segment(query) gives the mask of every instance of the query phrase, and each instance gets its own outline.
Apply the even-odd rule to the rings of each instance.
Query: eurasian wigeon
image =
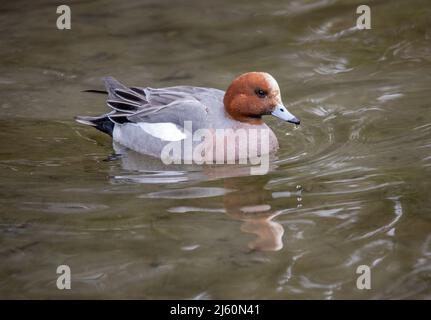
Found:
[[[114,141],[139,153],[160,157],[163,149],[169,142],[185,140],[188,134],[194,134],[197,130],[204,129],[213,134],[213,140],[219,129],[224,132],[224,144],[230,141],[228,135],[233,135],[233,141],[241,142],[244,137],[240,135],[235,136],[241,129],[247,133],[253,129],[267,131],[268,141],[266,151],[271,152],[275,151],[279,145],[276,137],[272,130],[263,122],[262,115],[272,115],[288,122],[299,125],[301,121],[290,113],[283,104],[278,83],[270,74],[262,72],[249,72],[238,77],[231,83],[226,92],[212,88],[185,86],[180,86],[161,88],[139,87],[126,87],[111,77],[103,78],[108,96],[107,104],[114,110],[98,117],[79,116],[75,119],[80,123],[89,125],[112,136]],[[256,146],[253,154],[259,156],[263,149]],[[236,160],[242,154],[236,149]],[[244,143],[245,147],[251,149],[251,144]],[[229,146],[224,145],[223,155]],[[187,126],[187,122],[191,123],[192,127]],[[214,152],[214,160],[218,157]],[[193,141],[194,147],[197,142]]]

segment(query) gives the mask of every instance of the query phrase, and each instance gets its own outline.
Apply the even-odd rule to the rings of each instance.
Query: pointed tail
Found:
[[[107,115],[103,115],[98,117],[84,116],[76,116],[75,119],[77,122],[82,124],[92,126],[101,131],[111,136],[113,135],[114,126],[115,124],[110,119]]]

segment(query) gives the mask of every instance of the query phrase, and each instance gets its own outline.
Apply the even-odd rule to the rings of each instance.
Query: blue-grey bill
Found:
[[[300,120],[288,111],[284,105],[277,105],[273,112],[272,111],[272,115],[285,121],[298,125],[300,124]]]

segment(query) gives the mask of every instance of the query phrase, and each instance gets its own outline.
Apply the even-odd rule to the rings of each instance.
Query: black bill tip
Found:
[[[298,118],[294,117],[294,118],[287,121],[290,123],[292,123],[296,125],[300,125],[300,120]]]

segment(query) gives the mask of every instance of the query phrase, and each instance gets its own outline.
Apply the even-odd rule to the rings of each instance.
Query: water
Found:
[[[431,90],[431,6],[428,1],[371,1],[372,30],[355,30],[356,8],[362,1],[227,1],[208,4],[201,1],[109,1],[72,1],[72,31],[56,30],[56,2],[1,1],[0,8],[0,110],[0,142],[0,298],[237,298],[312,299],[431,298],[431,153]],[[72,121],[74,115],[97,115],[107,110],[102,96],[80,93],[87,88],[102,88],[99,78],[111,74],[126,84],[158,87],[185,84],[225,88],[236,75],[253,70],[268,71],[278,80],[286,106],[303,121],[299,128],[273,119],[267,119],[279,138],[281,148],[271,163],[271,171],[265,176],[249,176],[247,167],[162,166],[158,160],[129,152],[126,158],[116,159],[110,138]],[[72,267],[72,291],[61,291],[56,288],[56,267],[62,263]],[[371,267],[372,290],[356,289],[356,268],[363,263]]]

